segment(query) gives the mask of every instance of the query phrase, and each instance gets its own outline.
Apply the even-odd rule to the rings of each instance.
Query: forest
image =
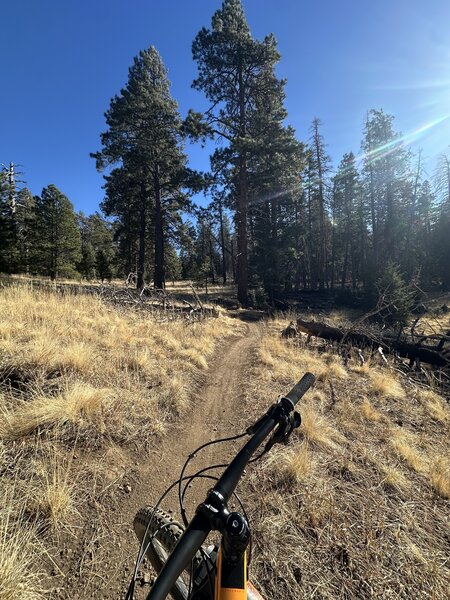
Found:
[[[242,306],[272,304],[303,290],[330,290],[346,299],[357,296],[372,302],[387,288],[450,289],[450,151],[439,156],[431,173],[426,170],[422,151],[413,153],[395,126],[395,117],[380,108],[369,108],[364,116],[360,148],[348,149],[337,166],[331,164],[319,117],[312,121],[309,140],[298,140],[285,108],[285,81],[277,78],[276,67],[280,59],[275,37],[270,34],[260,41],[252,36],[240,0],[226,0],[213,16],[210,28],[203,27],[192,42],[192,55],[198,74],[192,85],[209,105],[203,112],[192,109],[183,117],[171,93],[167,70],[155,46],[139,52],[129,70],[126,86],[113,96],[105,113],[106,125],[97,150],[92,151],[93,165],[104,174],[104,197],[99,211],[89,216],[75,212],[72,202],[52,183],[38,195],[23,185],[27,175],[7,161],[0,173],[0,273],[49,276],[52,281],[60,277],[107,281],[134,273],[138,289],[151,284],[160,289],[174,279],[189,279],[200,283],[236,283],[239,302]],[[190,169],[186,152],[187,143],[206,145],[215,142],[208,173]]]

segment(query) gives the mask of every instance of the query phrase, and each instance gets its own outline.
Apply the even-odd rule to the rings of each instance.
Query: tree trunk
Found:
[[[301,319],[297,319],[297,329],[309,335],[329,340],[351,344],[360,347],[365,347],[376,349],[381,346],[386,353],[398,353],[401,357],[408,358],[412,363],[417,359],[423,362],[436,366],[443,367],[448,367],[450,362],[444,352],[441,352],[443,346],[429,347],[422,346],[418,343],[411,343],[402,341],[386,336],[377,339],[366,334],[354,332],[345,332],[337,328],[315,321],[309,322]]]
[[[232,268],[233,282],[235,283],[237,282],[236,265],[234,246],[235,246],[234,237],[232,237],[231,240],[231,258]]]
[[[248,181],[246,152],[242,147],[239,149],[238,170],[238,192],[236,217],[237,221],[237,274],[238,292],[237,290],[238,301],[244,306],[248,306],[248,267],[247,244],[247,211]],[[239,93],[239,110],[240,128],[239,134],[242,140],[246,134],[246,122],[245,89],[243,79],[242,65],[240,66],[238,75]]]
[[[165,285],[164,243],[163,214],[161,195],[161,191],[159,175],[159,165],[157,164],[155,168],[154,175],[155,210],[154,215],[155,239],[155,257],[154,280],[154,287],[158,289],[164,289]]]
[[[215,275],[213,251],[212,241],[211,230],[211,226],[210,224],[209,233],[209,245],[210,265],[211,276],[212,282],[211,280],[212,285],[215,285],[216,281],[215,279]]]
[[[378,231],[376,219],[375,188],[374,190],[373,172],[372,165],[369,157],[369,168],[370,190],[370,201],[371,221],[372,229],[373,251],[373,255],[374,265],[378,268]],[[373,151],[369,125],[369,118],[367,114],[367,124],[368,148],[369,154]]]
[[[145,267],[146,245],[147,214],[146,207],[147,202],[146,193],[146,187],[144,182],[142,182],[140,192],[140,210],[139,233],[139,246],[138,255],[137,274],[136,285],[137,289],[142,290],[145,285]]]
[[[344,261],[343,266],[341,284],[341,289],[345,289],[345,286],[347,278],[348,260],[348,252],[349,242],[347,238],[345,249]]]
[[[223,285],[225,285],[227,281],[226,262],[225,238],[224,232],[223,219],[223,211],[221,201],[219,204],[219,211],[220,233],[221,242],[222,264],[222,273]]]

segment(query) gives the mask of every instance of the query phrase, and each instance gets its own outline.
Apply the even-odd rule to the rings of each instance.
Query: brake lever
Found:
[[[290,436],[294,429],[298,428],[301,423],[301,417],[299,412],[294,411],[284,423],[280,423],[276,430],[272,436],[268,441],[265,446],[265,452],[269,451],[273,446],[277,443],[287,444]]]

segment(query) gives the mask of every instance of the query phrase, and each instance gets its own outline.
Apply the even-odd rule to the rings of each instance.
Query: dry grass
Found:
[[[417,398],[432,418],[443,423],[448,423],[450,420],[450,410],[442,397],[430,390],[419,390],[417,394]]]
[[[269,477],[274,478],[274,485],[288,488],[294,484],[305,480],[314,470],[315,465],[308,447],[308,444],[303,442],[295,444],[287,449],[273,451],[269,456],[265,464],[265,468]]]
[[[187,406],[192,389],[202,372],[206,370],[216,342],[236,328],[236,324],[224,317],[202,323],[188,324],[182,321],[160,324],[146,315],[115,310],[92,296],[59,296],[51,292],[37,292],[25,287],[18,288],[10,287],[2,290],[0,298],[0,376],[10,387],[0,406],[6,417],[6,434],[17,439],[43,429],[51,429],[65,424],[96,429],[100,438],[107,429],[116,437],[131,442],[130,434],[139,435],[141,442],[146,443],[156,431],[161,431],[161,419],[176,415]]]
[[[343,436],[334,428],[332,426],[328,419],[310,406],[306,405],[301,412],[302,420],[300,432],[308,442],[321,446],[333,448],[337,448],[339,441],[343,439]]]
[[[23,520],[23,514],[17,515],[17,508],[13,504],[9,490],[1,499],[2,503],[0,510],[0,600],[42,600],[45,596],[41,581],[42,574],[36,568],[36,557],[42,553],[36,538],[36,533],[34,527]],[[10,508],[14,507],[14,511]]]
[[[30,512],[34,513],[37,522],[43,522],[45,527],[49,526],[55,531],[70,527],[72,518],[78,514],[76,504],[80,496],[77,488],[79,484],[78,478],[71,459],[62,458],[55,447],[52,452],[46,455],[40,465],[35,465],[40,472],[40,476],[36,482],[33,491],[33,498],[30,504]]]
[[[405,396],[405,392],[400,383],[396,378],[388,374],[387,372],[373,369],[369,369],[367,372],[370,382],[370,391],[377,395],[395,398],[402,398]]]
[[[81,427],[84,423],[97,421],[99,429],[103,429],[100,423],[101,415],[111,391],[104,389],[97,389],[87,384],[75,382],[66,390],[54,396],[35,396],[31,399],[17,402],[18,406],[13,410],[5,415],[6,430],[3,437],[14,439],[18,439],[45,428],[56,428],[60,431],[62,427],[70,423]]]
[[[426,473],[428,469],[428,461],[426,455],[422,452],[421,452],[411,444],[410,440],[412,436],[401,430],[393,431],[391,442],[392,446],[398,454],[406,463],[409,467],[418,473]]]
[[[447,455],[447,457],[439,456],[441,457],[436,457],[431,466],[429,476],[433,486],[439,495],[446,499],[450,499],[450,462]]]
[[[236,334],[241,327],[237,322],[225,317],[193,324],[181,320],[159,323],[151,316],[114,308],[91,296],[57,295],[52,289],[37,291],[25,286],[0,288],[0,468],[2,488],[7,491],[5,507],[0,509],[0,600],[41,598],[39,556],[46,551],[51,565],[53,558],[59,559],[59,541],[68,537],[72,541],[84,535],[80,529],[87,512],[95,506],[103,516],[119,479],[134,468],[133,449],[139,447],[140,457],[158,436],[164,435],[171,422],[185,414],[210,362],[217,344],[227,335]],[[120,455],[120,474],[117,470]],[[1,520],[7,514],[6,524]]]
[[[297,598],[316,598],[321,600],[363,598],[446,598],[450,577],[447,542],[443,533],[447,527],[450,486],[448,419],[448,407],[444,399],[434,392],[419,390],[389,367],[367,363],[362,367],[352,360],[346,368],[330,348],[323,349],[319,341],[306,345],[304,339],[280,341],[279,332],[287,323],[276,321],[266,326],[259,353],[260,361],[253,374],[247,393],[253,407],[257,402],[262,410],[267,404],[267,398],[286,392],[306,370],[319,375],[315,388],[300,403],[302,425],[291,447],[274,451],[251,475],[246,492],[253,500],[251,518],[256,546],[252,577],[267,597],[282,600]]]
[[[368,399],[366,397],[361,404],[361,412],[365,418],[371,421],[378,422],[383,419],[383,415],[375,409]]]

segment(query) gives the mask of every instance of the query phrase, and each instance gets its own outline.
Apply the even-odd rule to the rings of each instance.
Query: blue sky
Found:
[[[19,162],[28,187],[37,195],[47,184],[54,183],[71,199],[76,209],[90,213],[97,209],[102,197],[102,179],[88,153],[100,149],[99,134],[105,129],[104,114],[111,98],[126,82],[128,69],[139,50],[155,44],[169,70],[173,93],[184,116],[190,107],[200,110],[206,100],[190,87],[197,70],[191,56],[191,43],[199,29],[210,24],[212,14],[221,4],[220,0],[19,0],[10,3],[4,0],[1,4],[0,55],[3,61],[0,95],[0,163]],[[364,116],[368,108],[382,108],[396,116],[395,128],[407,135],[450,114],[450,0],[242,0],[252,32],[258,39],[273,31],[278,41],[282,59],[278,67],[278,75],[287,78],[288,122],[294,126],[300,139],[307,140],[311,120],[317,116],[323,121],[323,132],[335,167],[345,151],[359,152]],[[414,151],[423,147],[431,175],[434,157],[450,145],[450,117],[440,123],[408,138]],[[208,168],[208,154],[197,146],[188,145],[187,149],[193,168]]]

